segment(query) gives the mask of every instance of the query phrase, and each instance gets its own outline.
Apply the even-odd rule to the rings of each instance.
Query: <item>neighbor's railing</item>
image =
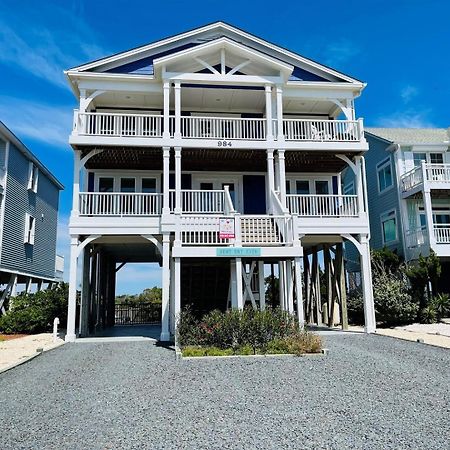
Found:
[[[115,304],[115,325],[128,325],[145,324],[160,323],[161,319],[161,313],[162,311],[161,304],[157,303],[142,302],[144,303],[130,304]]]
[[[363,129],[362,120],[321,120],[299,119],[283,119],[283,130],[286,141],[319,141],[342,142],[359,142],[363,137]]]
[[[433,226],[436,243],[441,244],[450,244],[450,225],[446,224],[434,224],[434,226]]]
[[[423,181],[423,175],[422,168],[421,166],[417,166],[403,175],[401,176],[402,190],[404,192],[409,190],[422,183]]]
[[[162,194],[156,193],[114,193],[92,192],[80,192],[80,216],[152,216],[161,214],[162,198]]]
[[[450,182],[450,164],[433,164],[425,164],[426,179],[430,182]]]
[[[428,246],[429,244],[428,234],[426,226],[422,226],[424,227],[420,227],[406,231],[405,236],[405,243],[407,248],[413,248],[420,247],[426,245]]]
[[[319,195],[311,194],[307,195],[289,194],[286,196],[288,208],[291,214],[296,214],[300,216],[327,217],[356,217],[359,215],[358,206],[358,195],[335,195],[331,194],[327,195]]]

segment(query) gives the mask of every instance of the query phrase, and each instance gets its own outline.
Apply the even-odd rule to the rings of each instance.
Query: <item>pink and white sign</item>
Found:
[[[222,239],[234,239],[235,237],[235,222],[234,218],[220,218],[219,221],[219,238]]]

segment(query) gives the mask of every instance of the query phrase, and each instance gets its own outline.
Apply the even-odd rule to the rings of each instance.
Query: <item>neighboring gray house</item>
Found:
[[[450,142],[449,129],[439,128],[426,129],[396,128],[366,128],[365,135],[370,148],[366,155],[367,191],[369,210],[371,237],[370,244],[372,248],[379,249],[385,246],[394,251],[408,261],[416,260],[420,254],[426,256],[432,248],[440,258],[445,272],[450,270],[450,159],[449,146]],[[356,258],[356,252],[348,245],[347,252],[348,268],[350,272],[358,269],[353,262]],[[352,176],[349,171],[344,178],[343,193],[351,193],[353,184]]]
[[[56,255],[57,224],[59,193],[63,186],[30,151],[4,124],[0,121],[0,282],[3,291],[0,297],[0,309],[4,313],[4,302],[8,296],[16,296],[17,284],[25,284],[25,291],[30,291],[33,283],[37,283],[37,289],[41,289],[44,282],[51,284],[59,279],[63,270],[63,259]]]

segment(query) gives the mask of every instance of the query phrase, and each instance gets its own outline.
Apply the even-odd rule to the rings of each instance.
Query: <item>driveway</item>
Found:
[[[69,344],[45,354],[24,365],[0,375],[0,449],[9,449],[257,449],[449,449],[450,429],[450,351],[387,337],[335,333],[326,335],[326,345],[330,350],[329,356],[175,361],[174,351],[156,346],[151,341]]]

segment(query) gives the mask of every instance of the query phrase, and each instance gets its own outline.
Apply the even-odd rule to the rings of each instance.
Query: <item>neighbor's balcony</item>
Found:
[[[433,226],[433,240],[430,242],[428,230],[426,226],[419,227],[414,229],[407,230],[405,234],[405,242],[407,250],[407,260],[417,259],[421,254],[424,256],[428,255],[431,246],[438,256],[450,256],[450,224],[434,224]]]
[[[422,189],[424,182],[429,183],[430,188],[435,189],[450,189],[450,164],[440,164],[422,163],[422,165],[417,167],[406,173],[401,178],[401,182],[402,192],[410,194],[418,190]]]
[[[358,143],[364,139],[362,120],[327,120],[293,119],[286,118],[282,120],[283,131],[279,133],[277,120],[272,120],[271,133],[268,133],[268,123],[266,119],[260,118],[237,118],[181,116],[177,127],[174,116],[169,117],[168,131],[164,129],[164,116],[147,114],[90,112],[85,113],[74,110],[74,124],[71,142],[79,143],[76,138],[91,137],[106,138],[130,138],[129,144],[137,143],[139,138],[152,139],[155,144],[161,145],[165,144],[170,145],[170,139],[178,138],[183,140],[185,145],[190,145],[194,140],[215,141],[215,146],[220,146],[216,141],[229,141],[224,145],[230,145],[229,142],[256,142],[266,141],[271,135],[276,139],[282,137],[288,145],[297,142],[322,143]],[[180,129],[177,137],[176,129]],[[146,140],[147,145],[152,143]]]

